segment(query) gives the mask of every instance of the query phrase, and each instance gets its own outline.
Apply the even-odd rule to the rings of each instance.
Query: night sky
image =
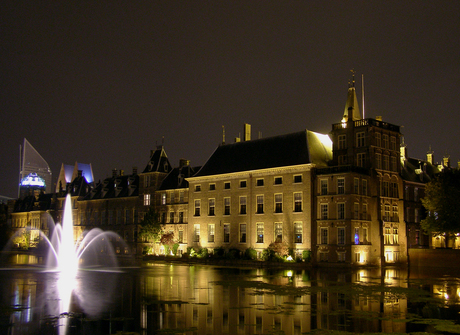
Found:
[[[245,122],[252,124],[252,138],[273,136],[307,129],[328,134],[332,124],[340,122],[345,105],[350,69],[355,69],[358,98],[361,103],[361,73],[365,76],[365,117],[382,116],[384,121],[401,126],[410,156],[424,159],[430,144],[437,162],[447,153],[455,166],[460,158],[459,130],[460,126],[460,1],[286,1],[124,1],[8,1],[2,1],[0,13],[0,106],[1,113],[0,195],[16,197],[19,171],[19,146],[26,137],[48,163],[57,179],[61,164],[92,163],[96,181],[105,179],[115,167],[131,174],[133,165],[143,171],[152,149],[163,142],[172,166],[177,166],[180,158],[190,159],[192,165],[202,165],[222,140],[222,125],[229,143],[241,133]]]

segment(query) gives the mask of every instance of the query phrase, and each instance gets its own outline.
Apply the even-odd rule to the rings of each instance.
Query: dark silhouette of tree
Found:
[[[436,175],[436,177],[426,185],[425,196],[421,200],[423,205],[427,211],[427,217],[421,221],[421,227],[428,233],[434,235],[445,234],[445,242],[447,248],[449,239],[456,233],[460,232],[460,171],[457,169],[447,169]]]
[[[174,233],[172,232],[168,232],[166,233],[165,233],[161,236],[160,243],[165,246],[165,254],[168,255],[170,250],[171,250],[175,242],[174,241]]]

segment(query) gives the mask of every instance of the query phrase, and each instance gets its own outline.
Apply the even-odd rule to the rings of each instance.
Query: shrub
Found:
[[[237,249],[230,249],[227,254],[228,258],[231,259],[240,259],[240,251]]]
[[[225,249],[223,247],[219,247],[214,249],[214,256],[217,258],[223,258],[225,255]]]
[[[201,258],[207,258],[209,254],[208,249],[206,248],[201,248],[198,253],[198,257]]]
[[[257,251],[255,249],[251,248],[247,248],[245,251],[244,255],[245,259],[248,259],[253,260],[257,259]]]
[[[179,243],[174,243],[174,245],[172,247],[172,251],[174,256],[178,255],[177,254],[177,251],[179,247]]]
[[[302,253],[302,257],[305,262],[310,262],[311,258],[311,251],[309,250],[304,250]]]

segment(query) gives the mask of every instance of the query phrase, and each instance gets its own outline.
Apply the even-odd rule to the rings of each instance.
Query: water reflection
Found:
[[[75,289],[70,297],[69,334],[113,334],[119,331],[129,331],[141,334],[153,334],[160,330],[188,334],[260,334],[277,333],[289,335],[307,333],[318,329],[353,333],[374,332],[384,333],[426,331],[444,333],[441,327],[459,327],[445,320],[457,321],[458,317],[460,282],[459,276],[433,277],[433,274],[408,274],[406,270],[386,269],[383,273],[378,269],[343,270],[339,269],[311,271],[305,270],[293,270],[241,269],[194,265],[148,264],[143,268],[122,273],[104,273],[80,271],[76,278]],[[61,302],[59,274],[25,270],[0,271],[0,300],[3,313],[0,333],[8,334],[59,333],[57,308]],[[443,319],[444,324],[437,324],[434,319]]]

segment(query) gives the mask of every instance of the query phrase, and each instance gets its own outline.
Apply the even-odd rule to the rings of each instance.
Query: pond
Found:
[[[37,259],[19,256],[9,263],[29,263],[29,265],[5,265],[0,271],[0,334],[220,334],[298,334],[409,333],[425,332],[440,334],[459,334],[460,275],[439,271],[411,271],[394,268],[380,269],[267,269],[235,268],[193,264],[144,263],[140,268],[122,268],[117,272],[94,269],[80,270],[71,286],[69,293],[70,305],[68,312],[59,310],[59,304],[64,298],[58,272],[46,272]]]

